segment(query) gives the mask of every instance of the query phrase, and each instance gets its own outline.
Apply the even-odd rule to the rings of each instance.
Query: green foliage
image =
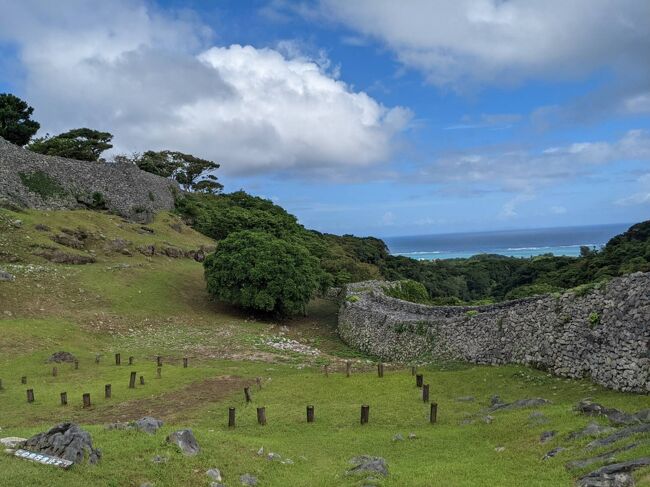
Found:
[[[98,161],[101,153],[113,147],[111,143],[113,135],[107,132],[102,132],[86,128],[79,128],[51,137],[47,135],[44,137],[36,139],[29,144],[27,148],[34,152],[52,156],[56,156],[85,161]]]
[[[12,94],[2,93],[0,96],[0,136],[10,142],[20,146],[27,144],[33,135],[37,132],[40,127],[39,123],[30,119],[34,109],[25,102]]]
[[[291,315],[304,312],[307,304],[316,291],[322,288],[324,276],[318,265],[318,260],[311,256],[305,247],[297,243],[283,240],[263,232],[242,231],[233,233],[220,242],[215,253],[207,257],[204,263],[208,291],[216,298],[241,307],[266,312],[272,312],[282,315]]]
[[[594,311],[590,313],[589,318],[590,327],[593,328],[600,324],[600,318],[601,320],[600,314]]]
[[[31,191],[40,195],[43,199],[47,199],[59,196],[63,196],[66,194],[66,190],[54,179],[43,171],[38,170],[30,173],[19,172],[19,176],[23,184]]]
[[[465,315],[470,318],[473,317],[477,316],[480,313],[476,310],[469,310],[465,312]]]
[[[218,178],[210,172],[221,167],[217,163],[188,154],[180,152],[167,150],[158,152],[148,151],[140,155],[136,154],[130,159],[124,156],[119,157],[121,162],[133,162],[142,170],[177,181],[183,190],[209,194],[219,194],[224,186],[218,182]]]
[[[545,283],[538,283],[534,284],[524,285],[511,290],[505,295],[505,299],[510,300],[519,299],[536,295],[551,294],[560,290],[562,288]]]
[[[355,303],[359,301],[359,297],[356,295],[351,295],[346,298],[346,301],[351,303]]]
[[[416,303],[427,304],[430,302],[427,291],[424,285],[415,281],[406,279],[408,280],[403,280],[393,285],[384,287],[384,291],[388,296]]]

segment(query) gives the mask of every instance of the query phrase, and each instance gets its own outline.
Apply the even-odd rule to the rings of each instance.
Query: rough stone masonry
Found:
[[[134,164],[119,164],[81,161],[38,154],[10,143],[0,137],[0,203],[5,202],[20,207],[43,209],[68,209],[92,207],[100,203],[106,209],[122,216],[136,221],[149,222],[156,211],[174,209],[174,191],[180,191],[177,184],[165,178],[142,171]],[[37,176],[48,184],[50,190],[48,194],[40,194],[26,185],[24,179]]]
[[[650,391],[650,273],[636,273],[612,280],[582,295],[569,291],[561,295],[546,295],[484,306],[456,307],[438,307],[416,304],[390,297],[383,292],[387,282],[371,281],[349,285],[343,294],[339,315],[338,332],[344,341],[355,348],[387,360],[406,362],[436,359],[461,360],[478,364],[500,364],[513,363],[529,365],[563,377],[578,378],[588,377],[597,383],[616,390],[646,393]]]

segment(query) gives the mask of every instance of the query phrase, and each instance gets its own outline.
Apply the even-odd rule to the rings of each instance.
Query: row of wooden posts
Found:
[[[429,395],[430,389],[429,384],[423,384],[423,374],[416,374],[416,367],[411,367],[411,374],[415,376],[417,387],[422,389],[422,400],[427,404],[430,400]],[[361,405],[360,423],[366,425],[369,421],[370,405]],[[257,407],[258,424],[266,425],[266,407]],[[430,423],[436,423],[438,406],[436,402],[430,402]],[[307,408],[307,422],[311,423],[315,420],[314,406],[310,404]],[[234,427],[236,410],[233,406],[229,410],[228,427]],[[131,371],[129,381],[129,389],[135,388],[136,384],[137,372]],[[83,407],[87,408],[91,406],[90,394],[85,392],[82,396]],[[157,368],[157,378],[161,378],[162,363],[162,356],[156,356]],[[27,403],[35,402],[34,389],[27,389]],[[106,384],[104,394],[105,399],[110,399],[112,393],[111,384]],[[250,387],[245,387],[244,392],[246,403],[252,402]],[[384,377],[384,363],[377,363],[377,369],[378,377]],[[63,406],[68,404],[67,392],[61,392],[60,401]],[[346,361],[346,376],[351,377],[351,361]],[[115,365],[121,365],[121,354],[115,353]],[[52,376],[58,376],[58,369],[55,365],[52,370]],[[21,376],[21,384],[27,384],[27,376]],[[183,367],[188,368],[188,358],[183,358]],[[140,375],[140,384],[145,386],[145,377]],[[261,389],[261,380],[258,376],[256,380],[258,388]],[[327,365],[323,367],[326,375],[330,374]],[[74,368],[78,370],[79,362],[75,359]],[[134,357],[128,359],[129,365],[133,365]],[[99,355],[94,360],[99,364]],[[2,390],[2,382],[0,378],[0,390]]]

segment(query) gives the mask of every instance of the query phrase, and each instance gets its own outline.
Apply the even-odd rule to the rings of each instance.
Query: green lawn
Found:
[[[573,412],[573,406],[584,397],[629,411],[650,407],[649,397],[608,391],[589,382],[559,379],[521,366],[480,367],[457,364],[434,364],[419,369],[439,406],[438,424],[428,424],[429,405],[423,403],[408,366],[388,365],[384,378],[378,378],[372,360],[350,349],[335,336],[336,305],[319,299],[311,304],[308,317],[279,322],[261,319],[209,301],[204,289],[201,265],[188,259],[105,254],[96,246],[97,263],[84,266],[56,265],[32,255],[33,242],[49,243],[48,234],[33,229],[40,222],[53,228],[85,226],[110,238],[125,238],[147,244],[170,242],[189,249],[211,242],[186,228],[181,235],[170,227],[173,215],[159,215],[153,235],[144,235],[114,216],[85,212],[13,213],[0,209],[0,252],[20,257],[18,262],[0,264],[18,277],[13,283],[0,283],[0,374],[4,387],[0,394],[0,436],[28,436],[66,420],[74,420],[90,431],[103,456],[98,466],[76,465],[67,472],[0,454],[0,486],[139,486],[146,481],[157,486],[208,486],[207,468],[220,468],[227,486],[239,486],[239,476],[247,472],[257,477],[261,486],[568,486],[585,471],[567,472],[565,462],[594,455],[607,449],[586,452],[583,447],[591,440],[569,441],[566,435],[594,420]],[[387,460],[390,476],[372,482],[346,475],[351,457],[364,454],[380,456]],[[541,396],[553,402],[535,409],[495,412],[491,424],[482,421],[489,398],[496,393],[505,401]],[[168,432],[187,427],[192,428],[203,451],[196,457],[186,457],[164,441]],[[110,422],[137,419],[146,414],[165,420],[165,426],[155,435],[104,428]],[[275,349],[270,343],[287,338],[319,350],[317,357]],[[74,353],[80,361],[78,371],[70,364],[59,364],[56,378],[46,358],[60,349]],[[642,444],[616,457],[621,460],[650,455],[650,441],[636,438]],[[292,460],[292,464],[270,461],[256,453],[262,447]],[[129,372],[145,376],[145,386],[128,389]],[[370,404],[370,424],[359,425],[360,404]],[[229,406],[237,407],[237,428],[227,429],[227,415]],[[255,407],[266,406],[268,425],[257,425]],[[541,461],[543,454],[560,445],[569,448],[550,460]],[[557,429],[557,437],[542,446],[539,439],[541,432]],[[316,423],[306,424],[305,406],[315,405]],[[650,485],[649,471],[636,472],[637,485]],[[253,403],[245,405],[242,388],[252,383]],[[354,360],[352,378],[343,373],[345,359]],[[91,393],[92,408],[81,408],[82,393]],[[162,378],[156,378],[156,355],[163,356]],[[26,388],[35,389],[35,403],[26,403]],[[104,384],[112,384],[112,399],[103,399]],[[59,393],[68,392],[69,406],[59,405]],[[539,410],[547,421],[541,424],[529,415]],[[6,223],[17,217],[24,222],[19,229]],[[155,455],[168,457],[167,463],[151,463]],[[119,351],[123,365],[115,366],[113,355]],[[254,384],[256,376],[264,380],[261,392]],[[475,396],[472,402],[457,401],[462,396]],[[189,357],[189,368],[182,368],[182,357]],[[324,375],[322,365],[329,364],[329,376]],[[28,385],[20,384],[20,376],[27,376]],[[134,356],[134,366],[128,366],[128,356]],[[405,440],[392,441],[399,432]]]

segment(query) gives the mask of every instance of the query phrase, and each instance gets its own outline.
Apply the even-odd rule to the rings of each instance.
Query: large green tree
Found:
[[[34,109],[21,99],[11,94],[4,93],[0,95],[0,136],[8,141],[20,146],[27,144],[33,135],[37,132],[40,127],[39,123],[30,119]]]
[[[111,143],[113,135],[107,132],[102,132],[87,128],[78,128],[52,137],[48,136],[36,139],[29,144],[28,149],[38,153],[54,156],[86,161],[98,161],[101,153],[113,147]]]
[[[181,152],[165,150],[166,151],[149,151],[134,157],[134,161],[140,169],[160,176],[176,180],[183,190],[205,193],[218,194],[224,187],[218,182],[218,178],[210,172],[217,169],[221,166],[214,162]]]
[[[311,255],[305,247],[294,241],[283,240],[266,233],[251,231],[234,232],[218,243],[217,251],[206,258],[204,265],[208,291],[216,298],[244,308],[286,315],[304,313],[308,302],[323,282],[324,274],[321,270],[317,259]]]

